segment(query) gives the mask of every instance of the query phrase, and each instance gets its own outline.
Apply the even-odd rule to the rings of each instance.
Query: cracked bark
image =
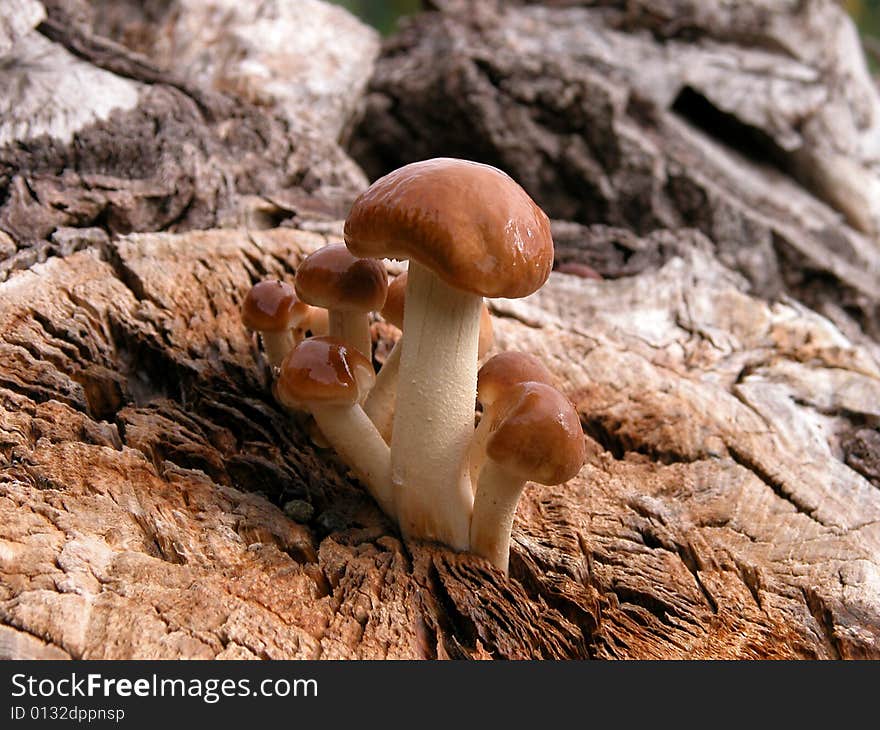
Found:
[[[743,274],[760,297],[791,294],[832,319],[856,338],[867,332],[875,343],[880,334],[880,96],[869,74],[852,24],[835,2],[659,2],[552,2],[550,6],[445,0],[431,3],[443,10],[418,16],[387,42],[368,91],[365,116],[352,145],[353,154],[373,177],[403,163],[440,154],[470,157],[496,164],[514,175],[554,218],[586,225],[609,225],[645,234],[660,229],[692,227],[704,232],[722,263]],[[566,259],[601,265],[608,252],[568,223]]]
[[[147,82],[141,71],[152,63],[157,73],[186,13],[163,15],[169,4],[116,3],[119,16],[81,4],[67,25],[58,21],[75,3],[47,3],[50,41],[36,11],[30,28],[0,22],[0,42],[57,42],[80,50],[70,73],[93,74],[98,65],[131,91],[132,107],[90,120],[64,140],[47,136],[0,148],[0,253],[5,279],[0,285],[0,655],[27,657],[178,658],[880,658],[880,492],[876,453],[880,405],[880,371],[868,305],[834,322],[809,307],[819,301],[824,313],[860,284],[833,260],[780,256],[792,240],[820,240],[800,217],[755,212],[752,182],[777,178],[746,166],[743,178],[725,178],[703,215],[721,217],[720,202],[735,200],[741,227],[691,229],[669,181],[623,205],[624,178],[599,185],[590,166],[564,172],[544,161],[528,175],[550,207],[575,200],[601,213],[553,222],[559,260],[586,263],[608,277],[601,281],[554,272],[545,288],[527,299],[491,301],[497,349],[529,350],[547,363],[578,407],[590,452],[582,473],[560,489],[528,484],[515,521],[509,580],[473,556],[422,543],[405,543],[331,451],[313,445],[306,424],[283,413],[271,399],[267,374],[240,322],[238,308],[252,282],[271,275],[290,279],[303,256],[339,236],[338,209],[365,181],[338,145],[356,118],[355,106],[308,97],[332,134],[299,133],[296,100],[308,82],[289,92],[249,86],[235,67],[179,68],[175,83]],[[531,16],[539,39],[558,9],[528,8],[518,20],[488,9],[466,27],[447,2],[446,15],[417,19],[424,32],[391,40],[376,74],[358,144],[382,145],[376,105],[381,94],[403,100],[413,76],[388,74],[392,64],[426,55],[440,33],[467,51],[467,38]],[[600,96],[585,131],[600,129],[621,147],[673,127],[688,141],[700,136],[682,120],[652,127],[632,103],[602,106]],[[550,65],[530,71],[533,84],[549,84],[538,107],[543,126],[558,130],[572,124]],[[520,62],[487,43],[481,53],[494,87],[524,90]],[[870,240],[790,181],[809,211],[828,223],[824,242]],[[333,77],[357,95],[375,38],[352,24],[359,69]],[[684,52],[691,41],[657,16],[650,38],[634,31],[649,22],[635,11],[616,31],[643,42],[672,33]],[[412,141],[453,134],[458,116],[496,97],[482,92]],[[677,167],[677,187],[705,200],[706,170]],[[655,172],[689,150],[664,138],[645,165]],[[470,134],[484,153],[504,140],[476,124]],[[747,268],[742,248],[756,230],[762,265]],[[375,324],[377,353],[388,352],[395,329]],[[245,47],[250,20],[241,18],[235,48]],[[733,43],[752,43],[755,35],[728,33]],[[394,113],[414,115],[420,96]],[[514,104],[492,120],[516,119]],[[441,107],[425,105],[424,124]],[[292,500],[311,509],[283,510]]]

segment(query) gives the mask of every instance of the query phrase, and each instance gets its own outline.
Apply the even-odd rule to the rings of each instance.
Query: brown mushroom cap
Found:
[[[342,311],[370,312],[380,310],[384,304],[388,286],[386,273],[382,263],[373,258],[355,258],[343,244],[331,244],[312,253],[303,260],[297,270],[295,281],[296,294],[304,301],[316,306]]]
[[[245,327],[252,330],[263,332],[280,332],[292,327],[308,313],[308,305],[298,299],[293,286],[278,280],[265,280],[254,285],[248,293],[242,305],[242,320]]]
[[[379,179],[355,200],[344,229],[345,244],[355,256],[412,259],[430,269],[450,286],[482,296],[515,298],[526,296],[541,287],[549,275],[553,261],[553,245],[548,218],[521,187],[503,171],[488,165],[451,158],[437,158],[406,165]]]
[[[372,366],[366,357],[340,340],[329,337],[316,337],[305,340],[289,353],[282,363],[275,390],[276,397],[285,406],[295,408],[314,403],[345,405],[355,405],[364,391],[370,388],[375,378]]]
[[[579,472],[585,460],[585,444],[578,414],[570,401],[556,389],[544,383],[527,382],[514,386],[506,393],[502,412],[494,424],[487,446],[487,455],[503,467],[505,471],[520,478],[548,485],[560,484],[570,479]]]
[[[489,406],[496,402],[503,392],[518,384],[529,381],[540,382],[554,387],[557,381],[553,375],[539,359],[526,353],[514,351],[508,351],[497,354],[487,361],[479,370],[477,388],[479,402],[485,406]]]

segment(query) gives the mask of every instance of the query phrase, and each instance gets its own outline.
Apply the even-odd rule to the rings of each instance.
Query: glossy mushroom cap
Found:
[[[485,407],[493,405],[499,398],[503,392],[521,383],[532,381],[554,386],[557,380],[544,364],[537,358],[526,353],[514,351],[508,351],[497,354],[490,359],[479,369],[478,376],[477,389],[479,402]]]
[[[345,243],[354,255],[362,257],[411,259],[430,269],[451,287],[483,296],[517,298],[533,293],[547,280],[553,263],[553,245],[548,218],[521,187],[505,173],[495,167],[460,159],[438,158],[406,165],[379,179],[355,200],[344,229]]]
[[[242,305],[242,321],[245,327],[251,330],[263,332],[280,332],[292,327],[308,313],[308,305],[298,299],[293,286],[278,280],[266,280],[258,283],[251,288]]]
[[[367,312],[380,310],[384,304],[388,286],[386,273],[382,263],[374,259],[354,258],[344,244],[331,244],[314,252],[303,260],[297,270],[295,281],[296,294],[304,301],[315,306],[341,311]]]
[[[530,480],[546,485],[560,484],[570,479],[579,472],[585,461],[585,444],[578,414],[570,401],[552,386],[536,382],[526,382],[512,387],[504,396],[505,401],[487,444],[487,455],[507,472],[524,480]]]
[[[372,386],[375,376],[371,363],[358,351],[345,345],[342,341],[329,337],[316,337],[305,340],[289,353],[282,363],[275,390],[276,398],[284,405],[291,408],[300,408],[311,403],[319,403],[329,405],[355,405],[363,393]]]

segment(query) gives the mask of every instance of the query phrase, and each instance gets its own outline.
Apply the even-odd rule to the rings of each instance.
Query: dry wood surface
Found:
[[[848,20],[833,2],[558,2],[539,4],[439,1],[384,41],[343,10],[321,3],[266,0],[247,6],[227,0],[104,3],[16,0],[0,7],[0,85],[14,91],[0,98],[0,656],[44,658],[880,658],[880,99]],[[290,280],[303,256],[340,237],[350,201],[378,174],[413,159],[438,155],[469,157],[500,165],[518,179],[552,217],[557,264],[588,264],[602,279],[554,272],[542,290],[522,300],[490,300],[497,351],[525,350],[543,359],[577,407],[589,452],[580,475],[558,488],[528,484],[515,519],[509,579],[478,557],[404,540],[331,450],[315,444],[309,420],[285,413],[272,398],[268,371],[240,320],[239,307],[252,283],[271,276]],[[399,332],[375,318],[377,366]]]

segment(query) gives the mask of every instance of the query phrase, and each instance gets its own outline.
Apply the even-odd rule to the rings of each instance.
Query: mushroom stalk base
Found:
[[[510,537],[516,508],[525,483],[522,479],[505,470],[501,465],[490,458],[484,463],[477,486],[470,529],[470,551],[488,560],[497,568],[507,574],[508,570]]]
[[[382,436],[386,443],[391,443],[393,428],[393,423],[396,401],[402,340],[398,339],[383,364],[378,374],[374,385],[364,403],[364,410]]]
[[[295,347],[296,341],[292,330],[289,329],[278,332],[260,332],[266,358],[270,365],[274,368],[280,367],[281,363],[286,355]]]
[[[328,326],[329,336],[337,338],[358,350],[369,360],[372,356],[372,342],[369,324],[369,314],[363,312],[341,311],[330,309],[329,314],[329,322]]]
[[[321,405],[312,403],[309,407],[321,432],[340,457],[366,487],[385,514],[394,519],[391,473],[390,449],[359,405]]]
[[[409,266],[400,367],[391,447],[395,502],[400,528],[406,537],[439,541],[456,550],[468,550],[469,524],[473,498],[467,471],[467,452],[473,432],[481,297],[449,287],[428,269],[411,260]]]

